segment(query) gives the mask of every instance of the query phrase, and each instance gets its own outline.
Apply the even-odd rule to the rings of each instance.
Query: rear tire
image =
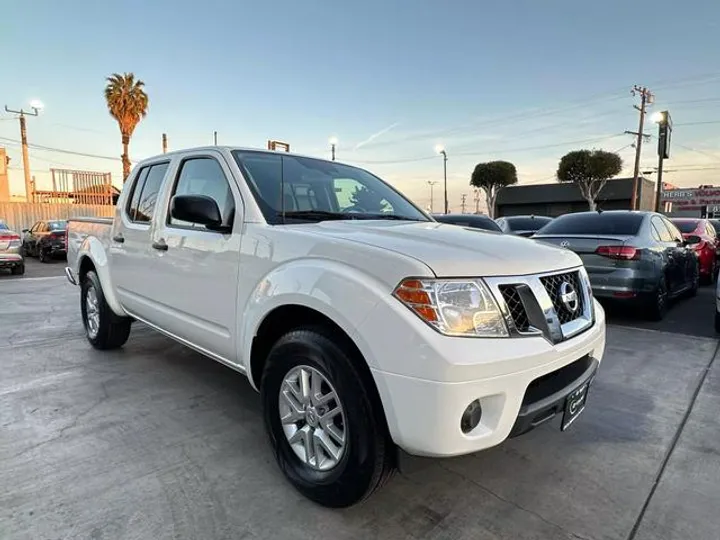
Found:
[[[83,322],[86,332],[86,337],[93,347],[100,350],[108,350],[122,347],[128,339],[131,328],[131,318],[121,317],[115,314],[106,302],[98,276],[94,271],[89,271],[85,276],[81,284],[81,310]]]
[[[648,302],[646,310],[648,319],[652,321],[661,321],[665,316],[667,312],[669,299],[667,286],[665,278],[663,277]]]
[[[39,262],[43,263],[47,263],[48,261],[48,255],[46,250],[39,246],[38,249],[38,256]]]
[[[14,275],[24,275],[25,271],[25,267],[24,263],[17,266],[11,268],[11,274]]]
[[[341,341],[327,335],[322,328],[307,328],[291,331],[280,338],[271,349],[262,375],[261,392],[266,429],[279,467],[291,484],[306,497],[323,506],[336,508],[347,507],[364,500],[385,483],[395,469],[396,450],[387,432],[381,406],[374,401],[353,361],[353,350]],[[326,390],[303,393],[299,383],[303,378]],[[330,440],[335,456],[326,450],[326,446],[314,442]],[[328,421],[332,425],[323,424],[323,417],[330,412],[336,412]],[[306,438],[313,442],[307,451],[304,446]],[[337,399],[322,400],[333,393]],[[297,418],[287,419],[294,410]],[[300,442],[292,438],[301,433]],[[343,434],[341,439],[336,438],[337,433]]]

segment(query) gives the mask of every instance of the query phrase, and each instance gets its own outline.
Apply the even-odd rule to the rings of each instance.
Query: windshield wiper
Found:
[[[380,220],[392,220],[415,221],[427,221],[421,219],[400,215],[395,214],[383,213],[378,213],[372,214],[365,213],[357,215],[361,216],[357,219]]]
[[[283,213],[286,218],[298,219],[319,220],[337,220],[354,219],[349,215],[344,213],[318,210],[305,210],[301,211],[287,211]],[[282,212],[278,212],[276,217],[282,218],[283,214]]]

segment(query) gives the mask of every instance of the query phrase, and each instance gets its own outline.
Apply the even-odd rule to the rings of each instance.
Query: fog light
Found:
[[[480,401],[476,399],[468,405],[463,414],[461,420],[461,430],[466,434],[475,429],[481,420],[482,412]]]

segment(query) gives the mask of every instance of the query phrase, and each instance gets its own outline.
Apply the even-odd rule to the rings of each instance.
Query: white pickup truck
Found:
[[[332,507],[349,506],[372,494],[394,471],[399,448],[412,455],[443,457],[478,452],[559,416],[563,431],[583,410],[588,389],[605,351],[605,316],[594,299],[584,267],[575,253],[522,238],[438,223],[385,182],[364,170],[343,164],[285,153],[225,147],[208,147],[163,154],[139,163],[124,186],[114,220],[71,220],[68,229],[68,280],[80,286],[82,318],[89,342],[97,349],[121,348],[136,320],[242,373],[261,394],[266,429],[280,468],[295,488],[314,501]]]

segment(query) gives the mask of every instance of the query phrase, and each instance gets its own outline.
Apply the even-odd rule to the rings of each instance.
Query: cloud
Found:
[[[366,139],[357,144],[354,149],[357,150],[381,136],[387,133],[399,125],[399,122],[396,122],[391,125],[371,135]]]

